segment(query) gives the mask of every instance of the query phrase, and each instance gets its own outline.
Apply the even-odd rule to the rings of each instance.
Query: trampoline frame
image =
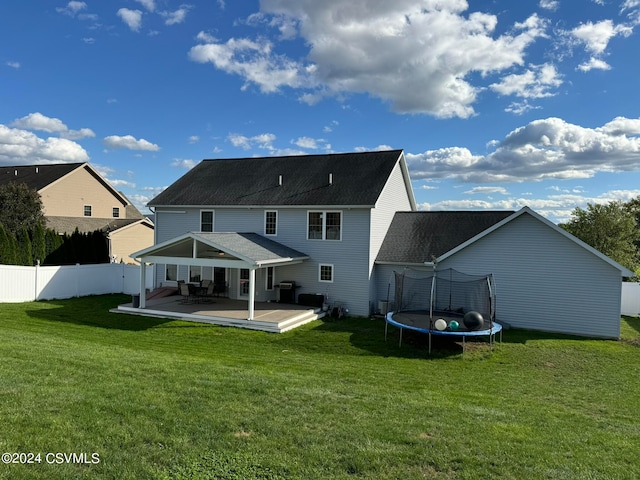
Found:
[[[466,337],[489,336],[490,349],[493,350],[493,345],[495,342],[495,337],[499,332],[499,342],[502,343],[502,325],[494,321],[490,322],[490,328],[481,330],[460,330],[456,331],[446,330],[441,331],[433,328],[434,320],[434,314],[438,318],[444,318],[448,325],[451,320],[462,320],[462,316],[453,316],[448,312],[439,312],[435,311],[427,312],[414,311],[400,312],[390,311],[385,317],[385,341],[387,340],[388,326],[390,324],[400,329],[399,338],[399,347],[401,347],[402,341],[402,333],[404,329],[408,329],[422,333],[427,333],[429,337],[428,351],[431,355],[432,335],[456,337],[462,337],[464,354],[466,347]],[[410,313],[423,316],[427,319],[430,328],[424,328],[405,324],[394,319],[394,315],[399,315],[403,313]]]

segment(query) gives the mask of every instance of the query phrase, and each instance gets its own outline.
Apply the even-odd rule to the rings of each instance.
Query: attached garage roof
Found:
[[[420,264],[430,262],[460,245],[489,228],[512,215],[514,211],[451,211],[429,212],[400,212],[396,213],[376,259],[380,263],[397,263]]]

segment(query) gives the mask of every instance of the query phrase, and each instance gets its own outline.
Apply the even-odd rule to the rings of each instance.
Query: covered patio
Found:
[[[246,276],[246,300],[236,299],[233,308],[218,308],[225,304],[231,305],[230,300],[223,302],[216,298],[215,308],[206,308],[218,314],[202,315],[207,318],[216,317],[218,324],[224,319],[234,321],[261,322],[256,313],[267,309],[260,306],[256,299],[256,271],[260,269],[297,264],[310,258],[303,253],[255,233],[244,233],[232,232],[220,233],[190,232],[173,239],[160,243],[130,255],[144,264],[169,264],[244,270]],[[151,313],[156,316],[162,316],[160,312],[165,312],[167,316],[176,317],[176,309],[187,308],[185,304],[176,305],[177,301],[156,303],[146,299],[146,270],[141,268],[139,305],[119,308],[119,311],[138,314]],[[283,303],[277,308],[270,308],[267,310],[282,311],[291,310],[295,305],[285,307]],[[193,320],[194,312],[184,312],[190,314]],[[273,307],[274,303],[263,302]],[[257,314],[265,319],[264,313]]]
[[[326,313],[311,307],[273,302],[255,302],[253,319],[247,319],[247,306],[245,301],[219,297],[210,302],[202,303],[184,303],[181,295],[172,295],[160,298],[153,298],[146,301],[144,308],[134,307],[132,303],[120,305],[112,312],[184,320],[226,326],[231,326],[277,333],[281,333],[317,319],[322,318]]]

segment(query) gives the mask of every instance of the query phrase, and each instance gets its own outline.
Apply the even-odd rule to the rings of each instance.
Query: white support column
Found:
[[[255,296],[255,268],[249,268],[249,288],[248,311],[248,320],[254,320]]]
[[[143,258],[141,258],[140,267],[140,291],[139,308],[146,308],[146,265]]]

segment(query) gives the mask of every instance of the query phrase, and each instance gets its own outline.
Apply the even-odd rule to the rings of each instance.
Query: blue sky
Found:
[[[217,1],[129,0],[99,1],[15,0],[0,2],[0,165],[88,161],[140,208],[203,158],[220,158],[359,151],[392,148],[405,150],[419,208],[431,210],[474,209],[518,209],[526,204],[553,221],[566,221],[574,207],[640,196],[640,116],[639,75],[640,0],[542,0],[538,2],[439,0],[309,0]]]

